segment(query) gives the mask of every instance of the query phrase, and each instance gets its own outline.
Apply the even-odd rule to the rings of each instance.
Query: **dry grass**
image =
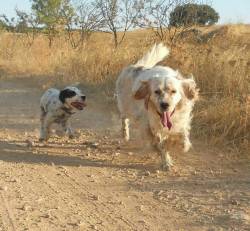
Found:
[[[179,70],[185,74],[193,73],[201,90],[201,100],[196,107],[194,133],[210,142],[224,144],[230,147],[240,147],[241,150],[249,148],[250,114],[250,45],[249,38],[250,25],[233,25],[221,27],[199,28],[202,32],[199,38],[190,33],[172,48],[171,56],[163,63]],[[157,40],[150,31],[135,31],[129,33],[124,43],[118,49],[114,50],[110,34],[98,33],[94,34],[81,50],[73,50],[62,36],[56,40],[53,47],[49,50],[47,41],[43,36],[39,36],[31,47],[26,46],[25,39],[22,35],[16,35],[4,33],[0,33],[0,68],[3,73],[12,76],[23,76],[44,77],[51,76],[52,80],[58,79],[67,82],[74,82],[79,81],[97,86],[107,94],[112,95],[115,79],[123,67],[134,62]]]

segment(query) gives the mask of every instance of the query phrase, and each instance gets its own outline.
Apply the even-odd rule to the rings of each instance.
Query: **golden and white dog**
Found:
[[[153,141],[160,153],[162,158],[162,163],[163,169],[168,170],[172,165],[172,161],[168,151],[171,150],[171,137],[180,137],[184,153],[190,149],[191,145],[189,138],[190,128],[192,116],[192,111],[195,101],[198,97],[198,89],[196,89],[196,84],[193,78],[186,79],[182,77],[180,73],[168,67],[160,66],[155,65],[164,59],[169,54],[169,50],[162,44],[154,45],[146,55],[135,64],[125,68],[119,76],[116,83],[116,89],[118,104],[118,108],[121,114],[124,139],[129,140],[129,120],[142,120],[141,124],[145,124]]]

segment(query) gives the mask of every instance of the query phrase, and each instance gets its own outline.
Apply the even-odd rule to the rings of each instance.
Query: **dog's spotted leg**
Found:
[[[40,130],[40,134],[39,141],[41,142],[46,140],[46,136],[45,132],[44,127],[42,124]]]
[[[71,124],[69,120],[65,120],[67,121],[63,121],[61,124],[64,131],[68,136],[70,139],[73,139],[74,137],[73,131],[71,127]]]
[[[51,124],[52,124],[53,120],[52,121],[52,116],[48,114],[47,113],[41,121],[41,125],[40,136],[39,141],[47,141],[49,137]]]
[[[40,136],[39,140],[40,142],[45,141],[48,139],[49,135],[48,132],[49,134],[47,126],[46,127],[45,123],[42,123],[41,125],[40,132]]]
[[[122,118],[122,132],[123,136],[126,141],[129,141],[130,137],[129,130],[129,119],[127,118]]]
[[[46,114],[46,113],[43,107],[41,107],[40,120],[40,124],[41,122],[40,127],[40,134],[39,141],[41,141],[45,140],[45,135],[46,137],[45,132],[44,125]]]

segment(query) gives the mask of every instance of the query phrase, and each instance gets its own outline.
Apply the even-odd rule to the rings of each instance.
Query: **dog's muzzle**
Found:
[[[72,102],[71,105],[75,108],[79,110],[83,110],[85,108],[83,107],[87,107],[86,106],[85,102],[81,102],[75,101],[76,102]]]
[[[165,102],[161,102],[163,103],[160,103],[160,106],[163,111],[165,111],[169,108],[169,104]]]

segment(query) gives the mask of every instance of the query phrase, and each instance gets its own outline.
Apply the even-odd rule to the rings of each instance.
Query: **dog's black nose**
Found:
[[[162,102],[160,105],[163,110],[164,110],[168,109],[169,105],[168,103]]]
[[[84,95],[80,97],[82,98],[81,99],[84,101],[86,100],[86,96]]]

